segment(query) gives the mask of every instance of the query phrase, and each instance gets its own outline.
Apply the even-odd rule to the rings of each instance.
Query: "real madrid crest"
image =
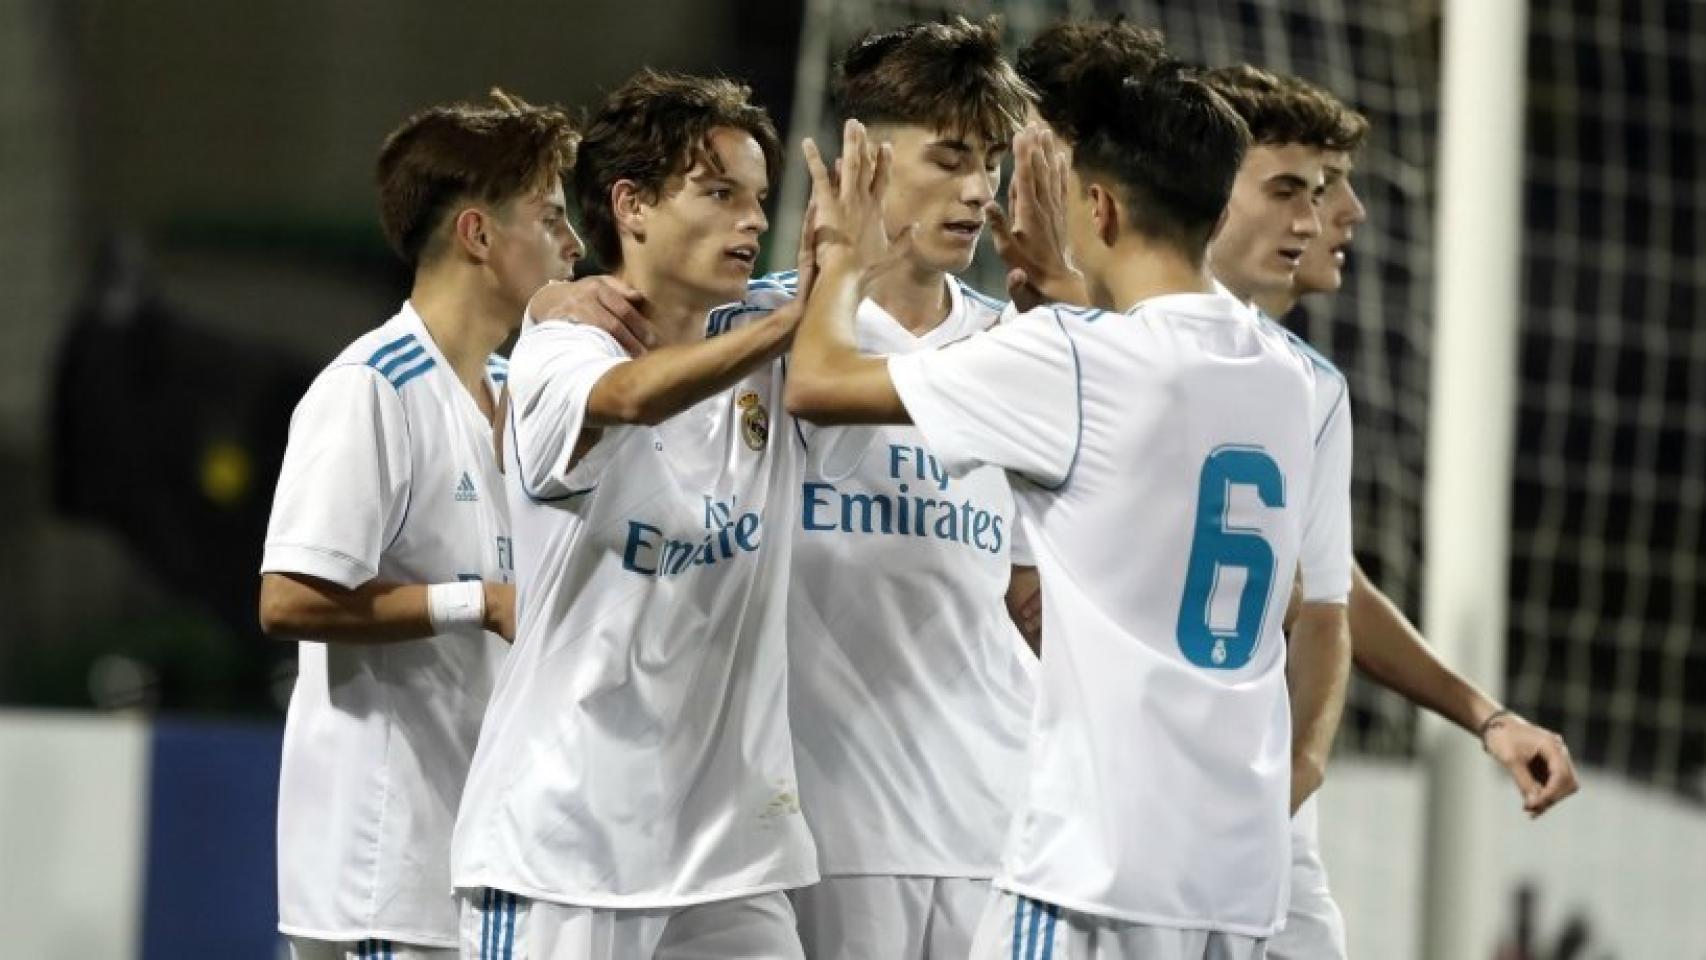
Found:
[[[756,391],[743,390],[737,398],[737,405],[741,411],[741,432],[747,446],[755,452],[763,449],[768,439],[769,423],[768,413]]]

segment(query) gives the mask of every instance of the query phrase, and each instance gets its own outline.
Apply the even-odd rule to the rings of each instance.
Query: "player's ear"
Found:
[[[638,185],[631,180],[621,179],[612,184],[610,198],[613,217],[619,233],[632,236],[639,243],[645,243],[648,206],[645,202]]]
[[[1088,190],[1088,198],[1091,205],[1091,217],[1099,240],[1105,245],[1111,247],[1118,238],[1121,226],[1119,206],[1113,192],[1100,183],[1090,183]]]
[[[456,247],[466,256],[477,263],[485,263],[490,256],[491,242],[490,232],[491,224],[489,215],[479,206],[469,206],[458,211],[452,222],[452,230]]]

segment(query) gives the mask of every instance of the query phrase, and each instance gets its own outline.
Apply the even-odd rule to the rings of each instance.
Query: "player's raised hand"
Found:
[[[1065,151],[1046,124],[1034,121],[1014,139],[1014,172],[1008,188],[1009,211],[992,202],[986,207],[996,251],[1008,268],[1008,293],[1017,308],[1024,311],[1047,301],[1087,304],[1088,295],[1082,274],[1071,265],[1067,250],[1066,201],[1070,164]]]
[[[1579,789],[1575,768],[1567,747],[1560,736],[1515,714],[1505,714],[1488,724],[1483,740],[1486,750],[1503,765],[1522,795],[1524,810],[1536,818]]]
[[[885,229],[882,207],[892,161],[892,148],[871,144],[863,124],[851,119],[844,125],[842,153],[832,174],[814,141],[808,138],[801,144],[813,183],[812,203],[817,217],[813,237],[818,265],[829,256],[849,256],[853,264],[870,275],[878,273],[907,255],[913,239],[910,225],[891,239]]]
[[[655,330],[642,312],[645,300],[642,294],[612,276],[594,276],[572,281],[551,281],[534,294],[527,307],[527,314],[536,321],[564,320],[596,327],[611,335],[632,356],[641,356],[658,343]]]

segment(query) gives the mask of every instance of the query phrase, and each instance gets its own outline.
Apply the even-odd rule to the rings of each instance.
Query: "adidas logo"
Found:
[[[459,502],[477,502],[479,498],[474,484],[469,474],[464,470],[460,481],[455,490],[454,499]]]

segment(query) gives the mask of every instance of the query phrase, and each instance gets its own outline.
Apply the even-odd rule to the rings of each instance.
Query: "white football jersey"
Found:
[[[594,383],[628,358],[614,340],[594,327],[553,321],[526,324],[513,355],[505,478],[517,530],[518,632],[486,717],[456,828],[452,870],[457,888],[491,887],[539,900],[601,908],[670,908],[804,885],[817,881],[814,847],[800,808],[786,707],[786,590],[803,450],[783,406],[783,362],[766,363],[735,385],[656,425],[608,427],[579,459],[573,457]],[[761,310],[714,313],[710,332],[719,333]]]
[[[1291,876],[1290,926],[1342,932],[1342,921],[1325,886],[1325,870],[1319,846],[1317,793],[1303,803],[1291,820],[1293,862]],[[1306,584],[1327,585],[1349,581],[1351,558],[1343,545],[1349,542],[1351,520],[1347,501],[1339,511],[1332,503],[1323,503],[1311,516],[1319,526],[1307,529],[1300,562]],[[1329,432],[1349,429],[1348,411],[1343,424],[1338,423],[1341,410],[1348,409],[1348,384],[1342,373],[1304,340],[1263,314],[1262,321],[1288,338],[1314,365],[1317,384],[1311,421],[1317,434],[1325,439]],[[1299,896],[1308,884],[1319,888],[1312,897]],[[1300,910],[1313,912],[1300,922],[1297,918]],[[1348,451],[1349,445],[1335,443],[1332,449]],[[1306,592],[1306,599],[1319,599]]]
[[[439,636],[408,642],[376,644],[303,642],[284,737],[278,818],[279,929],[289,935],[336,942],[379,938],[447,948],[457,944],[458,910],[450,894],[449,847],[455,812],[489,693],[506,645],[499,637]],[[393,319],[355,341],[316,378],[292,418],[265,545],[262,572],[305,574],[352,589],[371,580],[418,584],[474,579],[508,582],[513,574],[507,509],[492,448],[491,427],[407,303]],[[488,388],[495,392],[505,377],[505,360],[488,361]]]
[[[824,875],[895,875],[991,878],[995,873],[1023,771],[1036,661],[1007,615],[1003,600],[1010,573],[1014,510],[1006,471],[989,466],[951,477],[916,427],[829,427],[807,432],[809,451],[795,538],[794,574],[790,595],[790,704],[801,793]],[[870,299],[859,307],[856,332],[863,353],[892,355],[940,348],[987,329],[996,321],[1001,305],[950,279],[951,310],[941,326],[916,337]]]
[[[1349,482],[1352,441],[1348,382],[1340,370],[1300,337],[1258,310],[1263,325],[1284,338],[1311,363],[1314,386],[1310,422],[1319,457],[1328,458],[1331,482],[1313,485],[1300,556],[1300,568],[1304,581],[1304,600],[1342,601],[1348,593],[1353,564],[1351,511],[1348,497],[1340,496],[1339,484]]]
[[[1127,314],[1047,307],[950,349],[889,358],[897,390],[937,456],[954,472],[993,463],[1027,478],[1014,483],[1024,530],[1042,576],[1045,644],[1026,781],[996,883],[1016,893],[1079,911],[1137,923],[1267,936],[1283,921],[1287,879],[1290,732],[1281,623],[1314,503],[1348,504],[1349,411],[1319,439],[1311,425],[1315,368],[1286,338],[1227,295],[1185,294],[1147,299]],[[1349,576],[1337,583],[1309,583],[1314,599],[1343,599]]]

